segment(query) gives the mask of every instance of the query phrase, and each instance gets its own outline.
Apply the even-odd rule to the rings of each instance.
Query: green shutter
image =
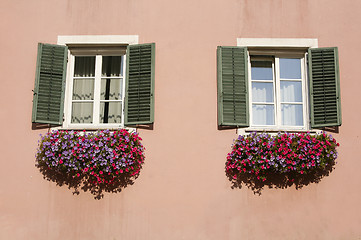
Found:
[[[148,44],[129,45],[127,49],[126,83],[125,110],[125,125],[137,125],[150,124],[154,122],[154,81],[155,59],[155,43]]]
[[[33,99],[33,103],[32,122],[37,123],[44,123],[48,124],[61,125],[63,120],[64,94],[67,60],[67,47],[65,46],[38,43],[38,51],[35,83]]]
[[[247,47],[219,47],[217,49],[217,74],[218,96],[218,125],[226,126],[249,127],[249,122],[248,85],[248,66]]]
[[[314,128],[336,126],[340,126],[342,122],[341,115],[340,92],[339,77],[338,54],[337,47],[333,48],[317,48],[309,49],[308,54],[308,65],[309,71],[310,93],[311,119],[311,127]]]

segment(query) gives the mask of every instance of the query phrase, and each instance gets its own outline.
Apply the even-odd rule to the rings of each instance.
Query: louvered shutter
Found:
[[[311,117],[311,128],[317,128],[329,126],[340,126],[342,122],[341,115],[340,92],[338,57],[338,51],[336,47],[334,48],[317,48],[309,49],[308,54],[309,82],[310,80],[310,95]]]
[[[154,122],[154,81],[155,59],[155,43],[148,44],[129,45],[127,49],[126,84],[125,109],[125,125],[137,125],[150,124]]]
[[[247,48],[243,47],[217,47],[217,73],[218,95],[218,125],[226,126],[249,127],[249,116],[248,93],[248,66]]]
[[[64,97],[64,91],[66,74],[67,58],[67,47],[65,46],[46,44],[38,43],[38,50],[36,75],[33,99],[33,103],[32,122],[37,123],[44,123],[48,124],[61,125],[63,121]]]

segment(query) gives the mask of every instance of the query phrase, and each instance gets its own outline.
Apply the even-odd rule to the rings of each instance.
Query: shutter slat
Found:
[[[340,99],[339,78],[338,53],[337,48],[316,48],[312,49],[309,49],[309,59],[308,65],[309,69],[310,91],[311,119],[311,127],[316,128],[330,126],[339,126],[342,124]]]
[[[248,105],[248,71],[247,48],[239,47],[217,47],[217,71],[218,93],[218,124],[222,126],[228,126],[247,127],[249,126]]]
[[[67,54],[67,47],[65,46],[46,44],[38,43],[38,49],[37,66],[33,102],[32,122],[37,123],[44,123],[58,125],[62,125],[63,117],[64,91],[66,74]]]
[[[154,81],[155,59],[155,43],[147,44],[129,45],[127,49],[126,85],[125,108],[125,125],[150,124],[154,122]]]

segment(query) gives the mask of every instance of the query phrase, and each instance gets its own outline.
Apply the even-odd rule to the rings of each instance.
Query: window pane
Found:
[[[77,77],[94,77],[95,73],[95,56],[76,56],[75,59],[74,76]]]
[[[102,67],[102,77],[111,77],[120,76],[121,74],[121,56],[103,56]]]
[[[122,80],[120,79],[102,79],[101,82],[101,92],[100,94],[101,100],[121,100],[122,98]]]
[[[120,102],[101,102],[100,105],[100,120],[99,118],[100,123],[120,123],[121,121],[122,103]]]
[[[273,83],[256,82],[252,82],[252,101],[255,102],[273,102],[274,100],[273,95],[274,97],[273,90]]]
[[[74,79],[73,86],[73,95],[72,99],[75,100],[92,100],[94,97],[94,79]]]
[[[252,80],[273,80],[272,63],[271,61],[251,61],[251,72]]]
[[[279,60],[280,68],[280,77],[284,79],[301,79],[301,59],[280,58]]]
[[[74,102],[72,105],[72,112],[71,123],[92,123],[93,117],[93,103],[85,102]]]
[[[302,104],[281,104],[282,118],[282,125],[293,126],[303,126],[303,108]]]
[[[252,105],[252,109],[253,125],[273,125],[275,124],[274,117],[274,105]]]
[[[299,81],[280,81],[281,93],[281,101],[284,102],[302,102],[302,83]]]

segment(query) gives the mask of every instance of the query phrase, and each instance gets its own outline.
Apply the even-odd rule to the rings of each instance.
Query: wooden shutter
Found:
[[[226,126],[249,127],[249,115],[248,92],[248,66],[247,47],[217,47],[217,73],[218,95],[218,125]]]
[[[338,51],[336,47],[334,48],[313,48],[308,50],[308,63],[310,87],[310,96],[311,118],[311,127],[316,128],[330,126],[340,126],[342,122],[341,115],[340,92],[338,57]]]
[[[36,75],[33,99],[33,103],[32,122],[37,123],[44,123],[48,124],[61,125],[63,121],[64,95],[64,91],[66,75],[67,57],[67,47],[65,46],[38,43],[38,50]]]
[[[154,81],[155,59],[155,43],[148,44],[129,45],[127,49],[126,83],[125,110],[125,125],[137,125],[150,124],[154,122]]]

